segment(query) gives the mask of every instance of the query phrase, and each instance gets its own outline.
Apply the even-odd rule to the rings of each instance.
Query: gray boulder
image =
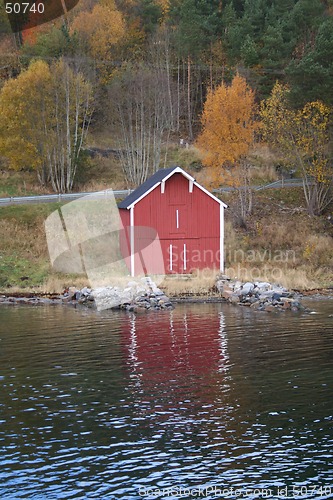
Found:
[[[246,282],[241,288],[241,295],[247,295],[253,291],[254,289],[254,284],[250,282]]]

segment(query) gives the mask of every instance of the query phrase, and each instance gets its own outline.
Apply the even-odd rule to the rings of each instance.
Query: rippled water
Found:
[[[174,311],[135,315],[119,312],[104,311],[100,313],[63,307],[0,307],[0,498],[66,499],[77,498],[119,499],[162,498],[327,498],[333,498],[333,316],[333,299],[309,304],[318,313],[313,315],[256,313],[244,308],[216,304],[178,306]]]

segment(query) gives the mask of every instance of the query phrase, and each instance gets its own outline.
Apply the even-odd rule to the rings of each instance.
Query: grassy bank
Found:
[[[310,218],[302,206],[302,193],[299,188],[267,191],[256,196],[253,214],[249,220],[246,228],[241,228],[234,225],[233,216],[237,201],[236,196],[229,196],[226,200],[229,206],[226,224],[226,273],[232,278],[251,281],[262,280],[279,283],[289,288],[303,290],[333,286],[333,226],[326,217]],[[50,266],[44,229],[44,221],[48,215],[58,208],[59,204],[16,206],[4,207],[0,209],[0,291],[6,292],[32,289],[38,292],[61,293],[65,287],[73,285],[79,287],[87,285],[87,279],[81,275],[65,275],[54,272]],[[162,286],[172,297],[178,294],[210,294],[215,278],[215,273],[204,271],[200,273],[195,273],[191,279],[167,279]]]
[[[327,218],[327,214],[321,217],[310,217],[305,209],[302,188],[285,188],[285,189],[261,191],[255,195],[253,213],[249,219],[245,229],[236,228],[231,222],[227,222],[226,237],[226,262],[227,272],[230,276],[234,275],[243,280],[254,280],[259,278],[271,282],[277,282],[288,288],[301,290],[319,288],[325,288],[333,285],[333,226]],[[235,198],[229,202],[231,212],[236,202]]]
[[[80,277],[72,275],[63,276],[56,273],[52,270],[50,265],[44,228],[44,221],[48,215],[58,208],[60,204],[43,204],[39,205],[12,206],[0,208],[0,291],[36,290],[41,293],[48,292],[61,292],[64,286],[68,285],[75,281],[79,282]]]
[[[333,212],[331,206],[322,217],[310,218],[305,209],[302,188],[286,188],[255,192],[253,212],[247,221],[246,227],[238,227],[237,222],[238,201],[237,193],[223,193],[223,200],[230,206],[226,212],[225,256],[227,274],[232,278],[251,281],[260,280],[279,283],[291,289],[309,289],[330,287],[333,283],[333,226],[326,217]],[[84,276],[59,274],[53,271],[50,266],[44,229],[44,219],[58,207],[57,203],[36,205],[0,207],[0,291],[30,289],[40,292],[60,293],[65,287],[72,285],[80,287],[89,284]],[[92,191],[108,188],[123,189],[126,185],[119,160],[112,156],[106,157],[85,158],[77,180],[76,191]],[[0,174],[0,196],[22,196],[47,192],[38,186],[35,172],[2,172]],[[167,155],[162,151],[163,166],[179,165],[192,173],[200,183],[205,184],[205,171],[200,169],[200,157],[195,147],[181,148],[176,144],[170,144]],[[170,295],[184,294],[209,294],[216,278],[214,273],[205,271],[194,274],[191,279],[169,279],[162,285]],[[276,180],[276,166],[278,159],[274,157],[266,146],[259,146],[251,157],[252,171],[252,184],[262,184]],[[95,137],[97,147],[110,148],[109,137]],[[91,136],[91,146],[96,144]]]
[[[104,156],[97,154],[94,158],[85,153],[79,166],[74,187],[74,192],[85,192],[103,190],[107,188],[118,189],[128,189],[125,180],[120,161],[115,155]],[[51,186],[43,187],[38,183],[36,171],[14,171],[0,170],[0,197],[23,196],[46,194],[53,194]],[[201,169],[201,158],[198,149],[191,144],[188,148],[172,143],[163,147],[161,153],[161,168],[177,165],[193,174],[199,183],[205,185],[207,180],[206,172]],[[275,181],[278,178],[273,157],[266,146],[258,146],[250,159],[252,166],[251,184],[263,184]],[[89,146],[107,150],[112,148],[116,149],[116,145],[107,142],[107,137],[90,137],[91,142]]]

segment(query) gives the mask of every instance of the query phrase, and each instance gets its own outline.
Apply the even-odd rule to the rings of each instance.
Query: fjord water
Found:
[[[0,312],[0,498],[66,499],[77,498],[119,499],[162,498],[235,498],[311,498],[333,498],[333,316],[333,300],[311,301],[310,306],[318,314],[269,314],[224,304],[178,305],[174,311],[134,315],[122,312],[84,310],[67,307],[1,307]]]

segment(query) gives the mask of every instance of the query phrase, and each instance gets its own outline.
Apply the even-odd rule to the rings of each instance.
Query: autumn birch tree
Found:
[[[114,64],[117,53],[117,44],[122,41],[125,36],[126,30],[125,22],[121,13],[117,8],[114,0],[102,0],[94,6],[91,11],[84,11],[75,17],[70,27],[70,33],[77,36],[80,47],[83,52],[90,56],[99,74],[101,81],[104,83],[108,82],[115,66]]]
[[[0,147],[3,156],[7,158],[10,167],[17,170],[26,169],[36,170],[38,179],[42,185],[50,184],[55,192],[71,192],[79,163],[80,155],[91,117],[92,92],[91,85],[81,75],[72,70],[62,59],[50,67],[46,62],[40,61],[34,62],[15,79],[8,80],[0,92]]]
[[[289,88],[280,84],[276,83],[269,98],[262,103],[260,112],[263,125],[262,131],[263,137],[273,148],[278,149],[280,154],[284,156],[286,162],[299,167],[302,174],[304,195],[309,215],[320,215],[333,199],[333,167],[331,157],[330,126],[331,108],[320,101],[309,102],[300,110],[292,110],[288,105]]]
[[[91,116],[92,92],[91,86],[80,73],[75,73],[65,62],[61,60],[52,67],[53,86],[51,95],[52,99],[54,128],[53,135],[47,150],[50,179],[53,189],[57,192],[67,192],[72,190],[79,162],[83,144],[88,130]],[[45,132],[50,136],[52,135],[50,130]]]
[[[10,168],[14,170],[29,169],[36,171],[39,182],[44,186],[49,179],[45,138],[45,131],[52,129],[50,116],[47,110],[51,108],[51,101],[50,96],[52,84],[52,78],[47,62],[37,61],[30,65],[28,70],[24,71],[15,79],[10,79],[4,84],[0,94],[0,145],[1,155],[7,159]]]
[[[241,219],[245,221],[247,214],[251,212],[252,206],[252,192],[250,186],[250,167],[247,157],[255,141],[255,133],[258,127],[258,123],[255,119],[256,108],[254,92],[249,87],[244,78],[236,74],[230,86],[223,83],[214,90],[209,90],[201,118],[202,130],[196,143],[203,155],[203,165],[209,169],[209,174],[212,179],[212,184],[216,187],[220,186],[223,182],[237,188],[239,195]]]

